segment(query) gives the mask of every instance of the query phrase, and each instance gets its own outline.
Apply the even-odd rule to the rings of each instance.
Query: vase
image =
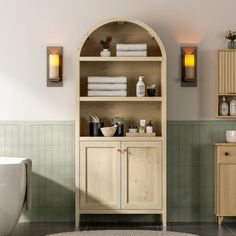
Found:
[[[103,57],[110,57],[111,56],[111,52],[107,49],[103,49],[100,53],[100,56]]]
[[[233,40],[229,40],[227,45],[228,47],[228,49],[232,49],[236,48],[236,42]]]

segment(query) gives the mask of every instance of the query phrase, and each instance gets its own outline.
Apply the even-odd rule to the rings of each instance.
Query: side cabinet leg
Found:
[[[80,230],[80,214],[76,214],[76,220],[75,224],[76,230]]]
[[[219,216],[217,217],[218,225],[221,225],[224,217],[223,216]]]

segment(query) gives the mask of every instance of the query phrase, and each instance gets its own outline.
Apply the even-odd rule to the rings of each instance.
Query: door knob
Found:
[[[225,152],[225,156],[229,156],[229,153],[227,152]]]

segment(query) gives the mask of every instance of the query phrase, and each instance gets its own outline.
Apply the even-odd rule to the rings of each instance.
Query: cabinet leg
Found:
[[[218,225],[221,225],[224,217],[222,216],[218,216],[217,219]]]
[[[75,224],[76,230],[80,230],[80,214],[76,214],[76,218],[75,221],[76,219]]]
[[[163,213],[162,216],[162,225],[163,231],[166,231],[167,229],[167,217],[166,213]]]

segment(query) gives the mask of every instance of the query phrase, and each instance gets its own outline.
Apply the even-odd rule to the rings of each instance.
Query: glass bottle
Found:
[[[153,133],[153,125],[151,121],[150,119],[146,127],[146,132],[149,133]]]
[[[144,76],[139,76],[139,80],[136,85],[136,96],[139,97],[144,97],[145,95],[145,85],[143,81]]]
[[[225,95],[222,99],[222,102],[220,104],[220,115],[225,116],[227,116],[229,112],[229,107],[226,101]]]

